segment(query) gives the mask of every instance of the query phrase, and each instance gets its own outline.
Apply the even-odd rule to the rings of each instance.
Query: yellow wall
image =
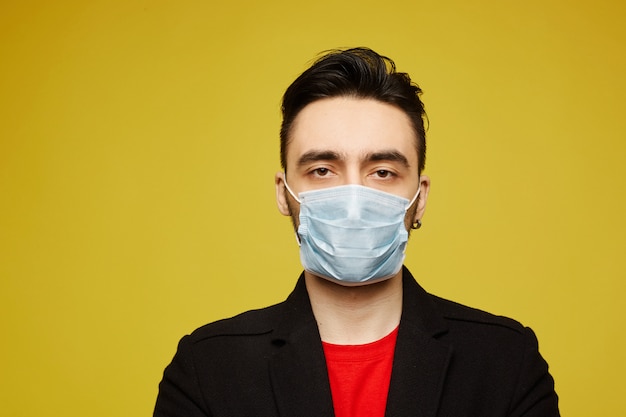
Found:
[[[284,89],[318,52],[332,47],[366,45],[394,58],[400,69],[410,72],[423,88],[430,120],[427,171],[434,183],[423,228],[411,240],[407,261],[428,291],[517,319],[534,328],[556,380],[563,416],[625,416],[625,248],[626,108],[625,7],[620,1],[380,1],[251,2],[100,0],[96,1],[4,1],[0,7],[0,402],[3,416],[151,416],[159,379],[181,336],[208,321],[283,300],[301,269],[289,221],[278,214],[274,204],[273,175],[278,169],[279,100]]]

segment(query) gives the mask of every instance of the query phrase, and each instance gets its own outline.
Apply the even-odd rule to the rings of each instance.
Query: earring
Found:
[[[411,228],[417,230],[415,229],[419,229],[422,225],[421,220],[417,219],[412,225]]]

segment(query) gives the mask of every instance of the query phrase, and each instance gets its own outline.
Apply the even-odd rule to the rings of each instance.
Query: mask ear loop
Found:
[[[291,189],[288,184],[287,181],[286,177],[286,173],[284,173],[284,183],[285,187],[291,196],[300,204],[301,204],[301,202],[300,200]]]
[[[418,185],[418,189],[415,195],[412,199],[407,206],[405,210],[406,211],[414,204],[417,199],[420,193],[421,189],[421,185],[422,184]]]
[[[285,187],[291,196],[301,205],[301,201],[296,197],[294,192],[292,191],[287,182],[286,175],[286,173],[284,173],[284,177],[283,178]],[[295,232],[295,236],[297,243],[300,248],[301,245],[301,240],[299,235],[298,234],[297,229]]]
[[[421,184],[420,184],[416,193],[416,194],[408,205],[406,209],[407,210],[410,208],[417,199],[420,193],[421,189]],[[421,228],[422,224],[420,219],[417,219],[417,220],[413,222],[411,228],[415,230]]]

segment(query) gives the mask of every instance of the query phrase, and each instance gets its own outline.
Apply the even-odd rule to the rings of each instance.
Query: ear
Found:
[[[285,181],[283,172],[279,172],[275,174],[275,179],[276,199],[279,212],[285,216],[290,216],[290,212],[287,200],[288,196],[285,187]]]
[[[426,204],[430,188],[431,181],[429,177],[425,175],[420,175],[420,195],[418,196],[418,200],[417,207],[413,221],[421,220],[425,212]]]

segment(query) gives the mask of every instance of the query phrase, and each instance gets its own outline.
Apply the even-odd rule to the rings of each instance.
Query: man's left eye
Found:
[[[328,168],[316,168],[314,171],[315,174],[319,176],[324,176],[328,174],[329,172]]]
[[[386,178],[391,176],[393,174],[389,171],[385,170],[378,170],[377,172],[376,170],[376,175],[380,178]]]

